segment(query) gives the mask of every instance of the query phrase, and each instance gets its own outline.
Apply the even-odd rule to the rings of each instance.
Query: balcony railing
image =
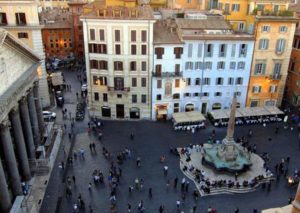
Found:
[[[266,10],[262,11],[257,9],[254,9],[252,13],[253,15],[264,16],[271,16],[288,17],[292,17],[294,16],[294,12],[289,10],[274,11]]]
[[[282,76],[282,75],[277,74],[273,74],[269,76],[270,79],[275,80],[280,80]]]
[[[130,87],[116,88],[118,87],[108,87],[108,91],[112,92],[116,91],[117,92],[130,92]]]
[[[181,77],[183,76],[183,72],[182,71],[180,72],[154,72],[152,73],[153,77],[163,77],[161,78],[165,77],[169,77],[167,78],[172,77]]]

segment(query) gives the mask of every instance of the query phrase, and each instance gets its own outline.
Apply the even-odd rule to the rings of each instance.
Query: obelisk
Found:
[[[235,94],[232,101],[232,102],[230,114],[229,121],[228,120],[227,134],[225,138],[223,139],[223,143],[227,145],[234,143],[234,135],[235,121],[236,107],[237,99]]]
[[[300,213],[300,183],[299,183],[297,191],[295,198],[295,199],[292,203],[293,209],[292,207],[292,212],[290,213]]]

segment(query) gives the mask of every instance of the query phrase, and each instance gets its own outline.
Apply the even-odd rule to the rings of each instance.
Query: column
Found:
[[[25,139],[27,153],[29,159],[34,159],[36,158],[35,154],[35,150],[33,136],[29,114],[28,108],[27,99],[28,98],[24,97],[19,101],[20,112],[22,123],[23,131]]]
[[[38,87],[39,89],[38,84],[38,82],[34,82],[33,92],[35,103],[37,115],[38,123],[39,124],[40,136],[43,137],[44,129],[45,125],[44,127],[44,122],[43,118],[42,109],[40,101]]]
[[[30,180],[31,176],[30,172],[29,163],[27,155],[25,143],[21,123],[19,112],[19,108],[18,107],[14,107],[10,113],[10,120],[12,125],[14,138],[14,143],[16,147],[17,154],[19,161],[18,161],[20,166],[21,174],[24,180],[26,181]]]
[[[37,116],[36,110],[34,97],[33,94],[33,90],[31,89],[27,97],[29,113],[33,135],[34,143],[35,147],[39,146],[40,142],[40,137],[38,121]]]
[[[0,126],[0,134],[1,146],[3,150],[4,160],[6,165],[9,178],[9,181],[11,184],[12,191],[14,196],[22,195],[21,183],[19,174],[18,167],[15,155],[11,137],[9,127],[9,121],[7,120],[3,122],[2,122]]]
[[[3,168],[1,158],[0,161],[0,212],[8,213],[11,207],[11,202],[10,197],[6,180]]]

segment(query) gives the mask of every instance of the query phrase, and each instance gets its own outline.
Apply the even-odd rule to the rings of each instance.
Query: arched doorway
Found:
[[[110,107],[106,106],[102,106],[104,107],[101,107],[102,113],[102,117],[111,117],[111,111]]]
[[[214,103],[212,106],[212,110],[217,110],[222,108],[222,107],[221,103]]]
[[[185,112],[194,111],[194,104],[190,103],[188,104],[186,104],[185,108]]]
[[[131,109],[130,107],[130,118],[133,119],[139,119],[140,117],[140,109],[136,107],[132,107]]]

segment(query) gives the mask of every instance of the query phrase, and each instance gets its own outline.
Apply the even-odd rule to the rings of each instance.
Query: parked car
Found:
[[[56,100],[57,106],[62,107],[63,107],[64,103],[64,97],[62,91],[56,91]]]
[[[83,92],[86,92],[87,90],[87,84],[83,84],[81,88],[82,93]]]
[[[45,121],[49,121],[57,119],[56,118],[56,113],[55,112],[47,111],[43,111],[43,117]]]

